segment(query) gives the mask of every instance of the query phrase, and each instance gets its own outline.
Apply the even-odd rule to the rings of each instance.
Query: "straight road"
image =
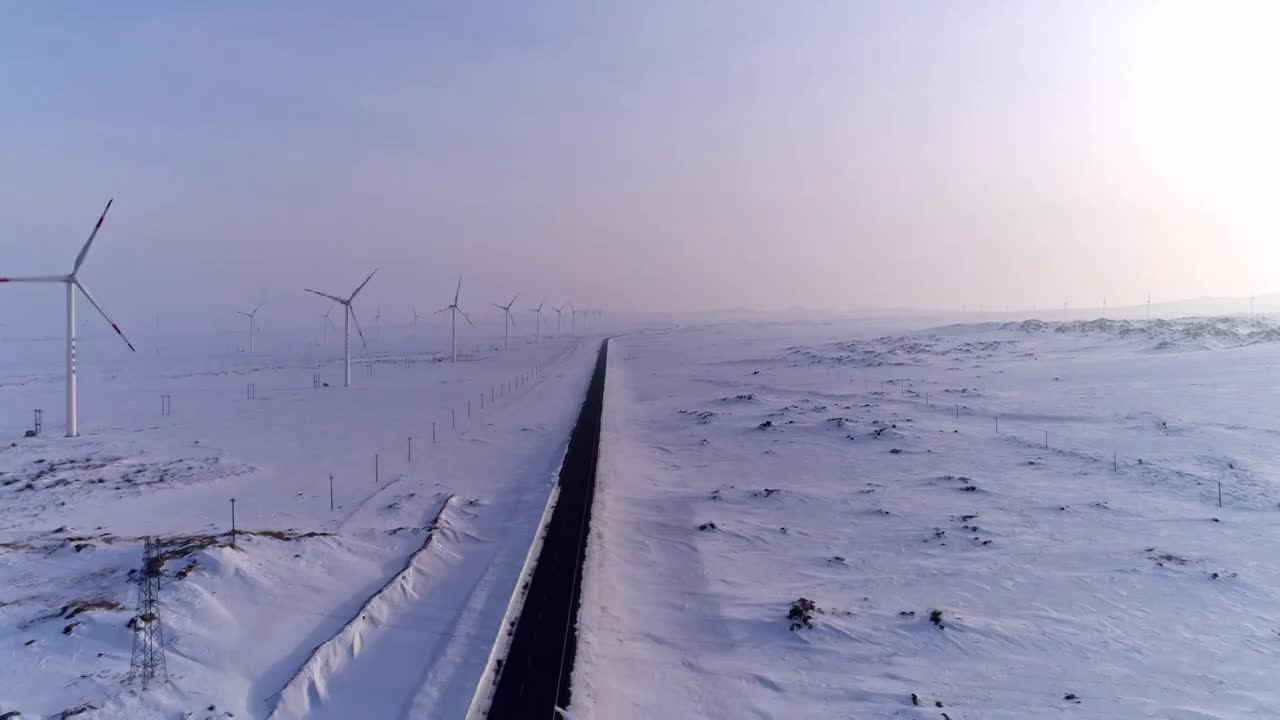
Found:
[[[595,485],[608,346],[608,338],[602,344],[582,409],[571,437],[559,479],[560,490],[514,634],[487,717],[493,720],[558,717],[555,709],[569,706],[570,682],[576,650],[576,618],[580,601],[583,562]]]

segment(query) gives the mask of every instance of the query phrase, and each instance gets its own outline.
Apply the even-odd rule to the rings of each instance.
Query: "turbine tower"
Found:
[[[260,310],[263,304],[259,303],[251,312],[238,311],[238,314],[245,316],[249,319],[249,337],[248,350],[251,354],[254,350],[255,320],[257,312]]]
[[[452,304],[438,310],[434,314],[438,314],[447,311],[451,311],[451,362],[456,362],[456,317],[460,313],[468,323],[474,328],[474,324],[458,304],[460,293],[460,287],[462,279],[460,275],[455,294],[455,296]]]
[[[515,324],[515,320],[511,313],[511,309],[519,295],[517,293],[507,305],[494,304],[495,307],[503,311],[504,315],[504,351],[509,350],[509,326]]]
[[[349,330],[351,321],[354,320],[363,347],[368,348],[366,343],[352,304],[355,298],[379,270],[375,269],[346,299],[308,288],[303,288],[308,292],[321,296],[339,304],[344,307],[344,387],[349,387],[351,382],[350,361],[350,349]]]
[[[0,277],[0,282],[63,283],[66,287],[66,437],[78,437],[76,381],[76,345],[75,292],[77,288],[128,346],[131,351],[136,351],[117,325],[96,301],[88,289],[78,278],[78,273],[114,199],[111,199],[106,205],[86,242],[77,256],[70,274],[62,276]]]
[[[413,319],[413,333],[416,337],[418,323],[424,316],[420,315],[414,306],[411,306],[411,311]]]
[[[530,311],[536,313],[536,320],[535,343],[536,344],[540,343],[540,319],[542,310],[545,303],[545,297],[536,308],[530,308]]]
[[[571,330],[573,335],[576,336],[576,319],[578,312],[572,303],[568,303],[571,311]]]

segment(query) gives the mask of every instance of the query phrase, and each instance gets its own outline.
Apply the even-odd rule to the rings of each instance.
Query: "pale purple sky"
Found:
[[[108,195],[117,203],[83,274],[125,326],[148,322],[157,308],[197,323],[237,327],[234,309],[266,299],[280,324],[310,324],[318,302],[300,292],[304,284],[342,293],[380,265],[361,312],[443,306],[458,274],[465,274],[464,298],[477,308],[515,293],[620,309],[1028,305],[1139,303],[1150,289],[1158,299],[1280,290],[1274,170],[1280,162],[1277,53],[1269,35],[1280,15],[1270,3],[974,1],[668,2],[392,3],[289,2],[10,4],[0,27],[0,275],[65,272]],[[0,322],[56,323],[62,300],[51,288],[7,287],[0,302]]]

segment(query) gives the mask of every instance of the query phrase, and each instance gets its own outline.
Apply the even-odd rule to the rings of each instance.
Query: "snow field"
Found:
[[[1193,343],[1172,351],[1160,332],[1183,334],[1196,320],[1124,334],[1097,327],[958,326],[904,336],[832,338],[830,327],[710,327],[620,338],[611,353],[598,493],[588,554],[572,715],[577,718],[678,717],[771,718],[1227,718],[1268,716],[1280,701],[1270,677],[1280,651],[1280,576],[1271,560],[1280,549],[1274,449],[1280,422],[1268,388],[1280,357],[1275,342]],[[802,597],[818,609],[793,611]]]

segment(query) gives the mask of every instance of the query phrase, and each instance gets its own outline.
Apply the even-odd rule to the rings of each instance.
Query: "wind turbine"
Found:
[[[88,289],[78,278],[78,273],[114,199],[111,199],[106,205],[86,242],[77,256],[71,274],[56,276],[13,277],[0,277],[0,283],[17,282],[48,283],[64,283],[66,288],[66,437],[78,437],[76,381],[76,345],[75,292],[77,288],[82,292],[85,298],[104,318],[132,351],[136,351],[118,326],[95,300]]]
[[[380,340],[380,321],[382,313],[381,312],[381,306],[379,305],[375,316],[376,332],[376,337]]]
[[[435,311],[434,315],[447,311],[451,311],[451,361],[456,363],[456,318],[459,312],[474,329],[474,324],[458,304],[460,292],[460,287],[462,279],[460,275],[457,286],[453,303],[439,310]]]
[[[511,313],[511,309],[519,295],[517,293],[507,305],[494,304],[495,307],[502,310],[504,314],[504,351],[509,349],[509,326],[515,324],[515,320]]]
[[[552,308],[555,312],[557,317],[556,334],[557,339],[561,333],[561,322],[562,312],[568,303],[564,303],[558,308]]]
[[[536,321],[535,344],[540,343],[540,319],[542,310],[545,303],[545,297],[536,308],[530,308],[530,311],[536,313]]]
[[[355,298],[379,270],[375,269],[346,299],[307,288],[303,288],[308,292],[324,297],[344,306],[344,387],[349,387],[351,382],[350,361],[350,349],[349,332],[350,322],[354,319],[363,347],[368,347],[366,343],[352,304]]]
[[[1150,319],[1151,301],[1151,294],[1149,290],[1146,305],[1146,318],[1149,322]]]
[[[249,339],[248,350],[251,354],[254,350],[255,318],[257,313],[261,308],[263,304],[259,303],[252,312],[236,311],[240,314],[249,318]]]
[[[416,337],[418,321],[424,317],[417,312],[416,307],[411,306],[411,310],[413,319],[413,332]]]
[[[576,319],[578,312],[574,306],[570,303],[568,303],[571,311],[571,324],[572,334],[576,336]]]
[[[331,304],[327,310],[323,315],[323,332],[324,332],[322,345],[327,346],[328,329],[333,325],[331,318],[331,313],[335,306]]]

